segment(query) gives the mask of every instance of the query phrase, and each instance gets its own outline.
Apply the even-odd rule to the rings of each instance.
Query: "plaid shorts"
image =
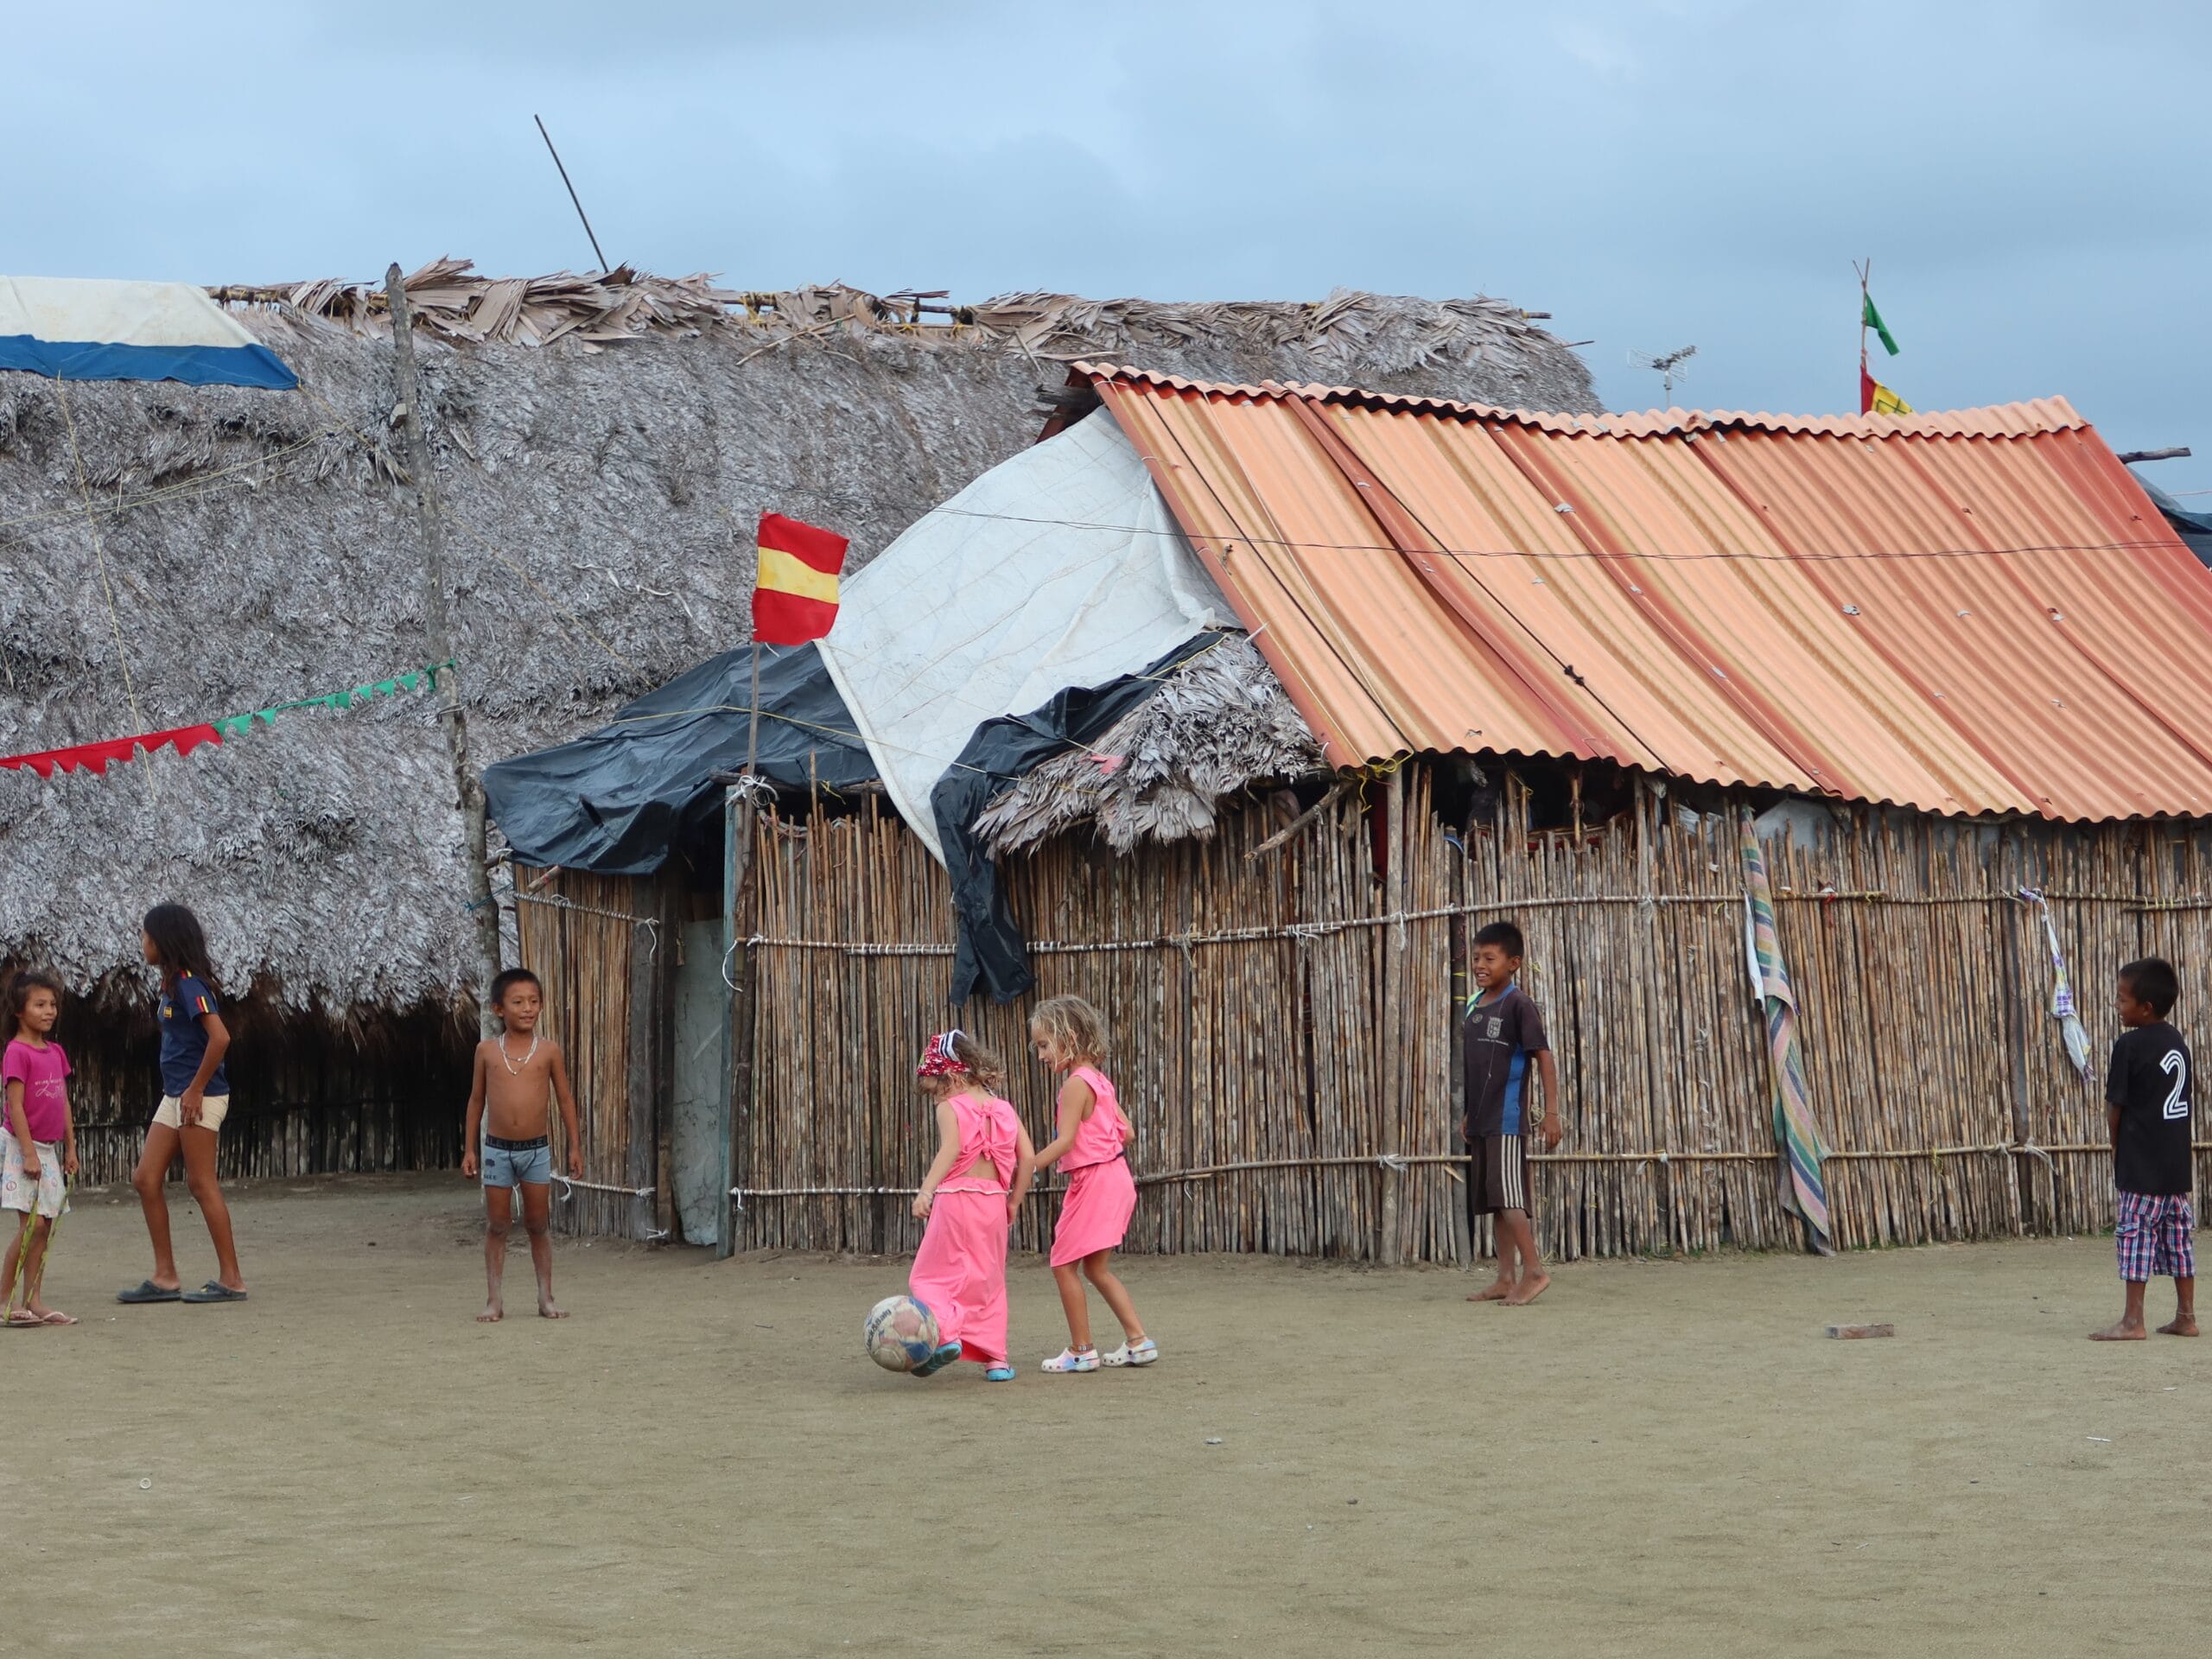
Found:
[[[2194,1241],[2195,1221],[2189,1194],[2148,1195],[2119,1192],[2115,1237],[2121,1279],[2129,1282],[2144,1282],[2154,1277],[2195,1278]]]

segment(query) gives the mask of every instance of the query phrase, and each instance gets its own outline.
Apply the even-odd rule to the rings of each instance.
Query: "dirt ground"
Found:
[[[1151,1371],[1053,1378],[1034,1368],[1065,1337],[1047,1273],[1032,1258],[1014,1273],[1017,1382],[988,1386],[972,1365],[922,1384],[876,1370],[858,1351],[861,1313],[903,1282],[903,1264],[777,1256],[712,1264],[694,1253],[563,1242],[556,1285],[575,1317],[482,1326],[474,1194],[457,1179],[263,1185],[235,1204],[250,1304],[120,1308],[108,1299],[146,1268],[136,1205],[94,1192],[62,1227],[49,1290],[81,1327],[0,1332],[0,1382],[9,1420],[5,1633],[26,1652],[241,1656],[919,1652],[1368,1655],[1459,1651],[1751,1655],[2164,1652],[2190,1640],[2204,1605],[2212,1342],[2086,1343],[2118,1304],[2107,1240],[2030,1243],[1813,1260],[1751,1257],[1567,1266],[1533,1309],[1465,1306],[1471,1275],[1210,1258],[1130,1262],[1128,1279],[1166,1357]],[[188,1282],[213,1270],[195,1212],[175,1216]],[[1827,1341],[1826,1322],[1895,1320],[1894,1341]],[[518,1231],[510,1306],[531,1308]]]

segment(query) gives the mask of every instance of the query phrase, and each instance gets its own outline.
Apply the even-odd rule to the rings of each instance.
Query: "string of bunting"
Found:
[[[107,766],[130,761],[141,751],[149,755],[165,747],[187,755],[203,744],[217,744],[250,734],[257,721],[272,727],[279,715],[319,708],[342,712],[361,703],[416,690],[420,685],[435,690],[438,675],[455,666],[451,660],[378,681],[175,728],[0,758],[0,768],[33,772],[43,779],[79,770],[104,777]]]

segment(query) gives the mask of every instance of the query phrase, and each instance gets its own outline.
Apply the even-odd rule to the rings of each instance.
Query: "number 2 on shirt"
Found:
[[[2161,1058],[2159,1069],[2172,1075],[2173,1082],[2163,1105],[2163,1117],[2167,1121],[2187,1118],[2190,1115],[2190,1104],[2184,1097],[2188,1084],[2186,1057],[2177,1050],[2170,1050]]]

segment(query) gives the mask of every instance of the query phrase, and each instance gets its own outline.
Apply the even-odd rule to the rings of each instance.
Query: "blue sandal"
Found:
[[[987,1367],[984,1374],[986,1382],[1011,1382],[1016,1376],[1015,1369],[1010,1363],[1001,1363]]]
[[[148,1279],[138,1287],[118,1293],[116,1298],[118,1303],[132,1305],[178,1302],[183,1299],[181,1288],[158,1287]]]

